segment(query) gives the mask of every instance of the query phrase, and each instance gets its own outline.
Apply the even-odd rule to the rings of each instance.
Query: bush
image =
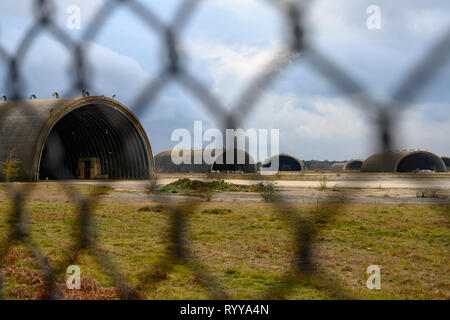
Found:
[[[155,173],[153,173],[147,184],[146,189],[147,193],[152,193],[158,190],[158,184],[159,176]]]
[[[241,275],[240,274],[239,270],[229,268],[229,270],[228,268],[225,272],[224,271],[225,275],[232,277],[237,276]]]
[[[439,198],[438,191],[439,190],[433,189],[427,189],[423,191],[417,191],[416,196],[418,198]]]
[[[326,178],[324,176],[320,181],[320,185],[319,189],[323,191],[326,190],[327,190],[328,186],[328,183]]]
[[[11,149],[6,160],[1,162],[0,161],[1,168],[2,166],[2,171],[5,176],[6,180],[6,182],[10,182],[12,178],[13,179],[18,177],[20,168],[19,167],[21,160],[16,157],[15,154],[15,148]]]
[[[265,185],[264,184],[263,190],[260,192],[262,197],[264,201],[269,202],[274,202],[279,200],[279,195],[276,191],[273,183],[269,183]]]

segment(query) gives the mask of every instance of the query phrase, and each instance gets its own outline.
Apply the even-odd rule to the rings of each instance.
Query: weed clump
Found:
[[[158,213],[163,211],[163,207],[160,205],[156,205],[158,206],[146,206],[142,207],[137,210],[139,212],[156,212]]]
[[[328,182],[326,178],[324,177],[320,180],[320,184],[319,189],[322,191],[324,191],[328,189]]]
[[[214,208],[212,209],[205,209],[201,212],[204,214],[208,214],[221,215],[225,214],[230,213],[233,211],[229,209],[218,208]]]
[[[236,277],[240,275],[240,274],[239,270],[234,269],[230,269],[230,268],[228,269],[224,272],[226,276],[232,277]]]
[[[439,198],[438,190],[434,189],[428,189],[421,191],[417,191],[416,196],[418,198]]]
[[[16,179],[19,175],[20,165],[21,161],[16,155],[15,150],[16,149],[12,148],[9,153],[6,160],[5,161],[1,161],[0,164],[2,172],[5,176],[6,180],[6,182],[11,182],[15,177]]]
[[[159,177],[156,173],[153,173],[146,186],[146,192],[149,193],[153,193],[158,191],[158,187],[159,187],[158,183]]]
[[[269,202],[275,202],[279,200],[280,198],[279,194],[277,192],[273,183],[269,183],[262,186],[262,191],[261,189],[260,193],[264,201]]]

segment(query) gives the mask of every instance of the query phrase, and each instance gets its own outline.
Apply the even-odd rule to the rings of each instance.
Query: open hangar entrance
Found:
[[[337,162],[332,164],[330,168],[331,171],[359,171],[361,168],[363,164],[363,161],[361,160],[351,160],[347,162]]]
[[[158,173],[256,173],[256,165],[254,160],[249,153],[239,149],[229,150],[223,149],[200,149],[198,150],[176,150],[175,153],[177,153],[179,157],[187,156],[187,159],[190,159],[190,163],[186,163],[174,164],[171,157],[173,151],[169,150],[161,152],[155,156],[155,171]],[[205,161],[204,154],[205,153],[209,154],[214,160],[212,164]],[[234,159],[227,159],[227,152],[234,152]],[[202,160],[200,163],[196,163],[195,156]]]
[[[447,168],[447,170],[450,170],[450,157],[442,157],[442,159],[444,162]]]
[[[161,152],[154,157],[155,165],[155,172],[160,173],[211,173],[211,164],[206,163],[203,158],[204,149],[199,150],[168,150]],[[185,163],[175,164],[172,160],[172,152],[177,153],[179,157],[183,157],[188,154],[190,159],[190,163]],[[201,163],[196,163],[195,159],[196,157],[201,158]],[[214,156],[214,149],[213,151],[212,151]]]
[[[358,160],[351,160],[344,165],[343,170],[348,171],[357,171],[361,169],[363,162],[364,161]]]
[[[283,171],[287,172],[304,171],[305,167],[302,161],[292,156],[285,154],[280,154],[269,158],[263,161],[261,165],[261,170],[264,171]],[[278,159],[278,170],[276,168],[272,168],[272,163]]]
[[[82,106],[71,111],[59,120],[51,130],[42,153],[39,170],[39,179],[55,179],[59,180],[78,179],[145,179],[149,177],[150,160],[146,139],[139,130],[137,124],[119,109],[103,104],[96,103]]]
[[[86,97],[82,98],[71,98],[11,101],[0,103],[0,119],[8,119],[4,123],[4,134],[0,137],[2,144],[1,160],[5,159],[5,151],[14,150],[16,158],[20,159],[20,164],[18,181],[35,180],[112,179],[148,179],[152,174],[154,165],[150,142],[141,124],[131,111],[115,100],[103,97]]]
[[[443,163],[442,159],[433,154],[426,152],[414,152],[402,158],[398,163],[396,168],[396,172],[411,172],[415,171],[424,170],[435,172],[445,172],[446,170],[445,164]]]
[[[243,150],[237,149],[228,149],[230,150],[225,150],[216,157],[211,167],[211,172],[222,173],[257,173],[256,163],[252,156],[247,152]]]

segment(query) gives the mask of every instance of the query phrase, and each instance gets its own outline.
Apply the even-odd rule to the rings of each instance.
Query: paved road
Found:
[[[414,204],[450,204],[450,199],[421,198],[413,197],[398,197],[394,198],[376,197],[351,196],[345,198],[345,202],[368,203],[397,204],[403,203]],[[103,196],[106,197],[112,197],[132,199],[146,199],[166,201],[170,200],[175,201],[206,201],[205,199],[197,197],[166,194],[154,194],[132,193],[114,193]],[[254,193],[250,194],[234,193],[220,193],[214,195],[210,201],[225,202],[259,202],[263,201],[260,195]],[[283,200],[288,202],[309,203],[314,203],[318,201],[325,202],[338,202],[342,201],[342,197],[318,197],[303,195],[283,195]]]
[[[323,201],[342,201],[344,194],[346,201],[374,203],[428,203],[445,204],[450,203],[450,176],[438,177],[409,177],[403,178],[390,175],[379,175],[367,176],[361,176],[352,175],[344,179],[340,176],[334,176],[326,180],[326,192],[319,191],[324,180],[317,179],[297,180],[281,180],[271,181],[282,194],[285,201],[298,202],[315,202],[319,199]],[[108,197],[135,198],[146,198],[158,200],[199,200],[199,198],[182,196],[171,194],[156,194],[150,195],[144,193],[149,181],[123,180],[119,181],[69,181],[61,183],[80,184],[93,184],[111,187],[120,192],[108,195]],[[262,201],[259,194],[245,193],[221,193],[214,195],[213,201],[236,202],[249,202]],[[438,190],[439,198],[417,198],[417,192],[426,190]],[[257,184],[258,180],[223,179],[227,182],[246,185]],[[158,185],[164,185],[176,181],[178,177],[158,179]],[[61,182],[48,182],[52,184]]]
[[[377,189],[381,188],[386,189],[442,189],[450,190],[450,177],[445,179],[438,179],[434,178],[428,179],[419,179],[375,180],[326,180],[327,187],[331,188],[335,186],[341,188],[364,189]],[[97,184],[111,187],[118,190],[145,191],[148,181],[137,180],[103,181],[90,181],[71,181],[65,183],[86,184]],[[301,180],[277,180],[272,182],[276,187],[287,188],[320,188],[322,181],[318,180],[309,180],[305,181]],[[259,181],[251,180],[224,179],[227,182],[238,184],[249,185],[257,183]],[[158,180],[158,184],[165,185],[173,182],[179,179],[175,178]]]

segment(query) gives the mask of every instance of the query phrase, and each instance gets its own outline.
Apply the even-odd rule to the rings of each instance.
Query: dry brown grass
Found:
[[[13,248],[7,255],[3,261],[2,272],[4,276],[11,283],[6,293],[11,299],[19,299],[36,300],[41,299],[46,293],[45,283],[43,274],[37,267],[37,261],[31,257],[31,252],[26,249]],[[61,299],[70,300],[113,300],[118,299],[118,294],[116,288],[105,288],[101,286],[97,280],[88,275],[81,275],[81,290],[71,290],[67,288],[65,282],[56,284],[62,295]]]

